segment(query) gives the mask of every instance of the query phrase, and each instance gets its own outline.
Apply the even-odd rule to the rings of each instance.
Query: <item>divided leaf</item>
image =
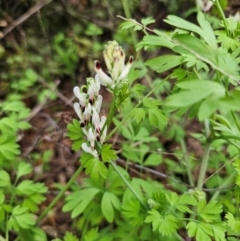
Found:
[[[92,200],[96,194],[100,191],[100,189],[92,187],[90,188],[86,188],[81,190],[75,191],[68,196],[66,198],[66,203],[63,207],[63,210],[64,212],[71,211],[71,217],[74,218],[82,213],[88,205]]]
[[[205,200],[201,200],[198,204],[197,207],[197,214],[203,219],[207,222],[211,222],[217,219],[219,215],[222,211],[222,205],[218,204],[217,201],[211,201],[207,203],[206,202]]]
[[[102,147],[101,152],[101,156],[104,162],[116,161],[115,160],[119,157],[116,154],[115,150],[111,149],[112,145],[110,144],[104,144]]]
[[[107,220],[109,222],[113,222],[114,218],[114,208],[118,210],[120,210],[121,203],[120,202],[119,198],[113,193],[106,191],[105,191],[102,198],[101,205],[101,209],[104,216]]]
[[[153,231],[159,230],[157,231],[164,236],[170,236],[177,231],[177,223],[179,222],[176,217],[175,217],[172,215],[166,215],[162,216],[157,210],[153,209],[147,213],[149,213],[145,220],[146,223],[151,223],[152,225]]]

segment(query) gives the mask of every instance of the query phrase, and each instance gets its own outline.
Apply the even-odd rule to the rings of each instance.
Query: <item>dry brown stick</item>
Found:
[[[31,8],[25,13],[19,17],[19,18],[12,22],[12,24],[10,26],[3,30],[2,34],[0,36],[0,41],[3,38],[15,28],[21,24],[34,14],[40,10],[43,7],[53,1],[54,0],[43,0],[39,2],[36,5]]]

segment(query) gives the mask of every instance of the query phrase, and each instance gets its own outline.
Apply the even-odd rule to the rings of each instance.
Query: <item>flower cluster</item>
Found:
[[[133,62],[133,58],[131,55],[128,60],[126,66],[125,63],[125,53],[121,46],[120,47],[116,41],[109,41],[108,44],[103,52],[103,55],[106,66],[108,70],[109,75],[103,72],[99,61],[94,61],[95,65],[94,67],[97,74],[97,77],[100,82],[103,86],[109,87],[110,89],[114,89],[120,82],[122,80],[126,79],[127,76],[129,72]]]
[[[95,147],[96,141],[102,144],[105,140],[107,132],[106,117],[104,116],[100,117],[100,113],[103,97],[99,93],[102,84],[104,86],[111,90],[114,90],[121,80],[125,80],[127,76],[133,61],[133,57],[130,57],[126,65],[125,64],[125,54],[124,50],[120,47],[116,41],[109,41],[103,53],[104,58],[109,74],[104,73],[99,62],[100,61],[95,61],[95,69],[96,73],[95,78],[87,78],[87,85],[82,86],[81,90],[78,86],[75,86],[73,90],[74,94],[79,101],[76,103],[74,103],[74,109],[78,116],[80,120],[80,124],[88,142],[82,144],[82,149],[86,152],[91,154],[95,157],[99,157],[99,154]]]

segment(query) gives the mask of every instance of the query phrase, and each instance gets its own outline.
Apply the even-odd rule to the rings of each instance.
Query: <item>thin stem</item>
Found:
[[[17,184],[18,180],[17,176],[14,182],[13,187],[11,187],[12,189],[12,194],[10,202],[10,206],[12,206],[16,193],[15,188]],[[8,225],[6,225],[5,236],[5,240],[8,241],[9,239],[9,232]],[[6,213],[6,222],[8,221],[9,213]]]
[[[180,142],[181,147],[184,154],[183,155],[183,161],[185,162],[187,174],[190,186],[194,187],[195,186],[193,178],[191,171],[189,160],[190,159],[186,158],[186,154],[187,152],[185,143],[183,139],[181,139]]]
[[[232,183],[235,178],[237,174],[237,172],[233,172],[219,187],[220,190],[218,190],[215,192],[214,193],[214,194],[211,199],[211,201],[217,200],[220,193],[221,188],[222,188],[231,184],[232,184]]]
[[[72,184],[76,179],[82,171],[83,170],[83,166],[81,164],[80,166],[74,174],[70,179],[68,182],[62,189],[49,205],[41,214],[38,218],[36,222],[38,223],[41,220],[47,215],[51,208],[53,208],[55,205],[60,199],[64,194],[70,187]]]
[[[210,149],[210,144],[207,144],[205,148],[202,161],[200,169],[199,178],[198,176],[197,188],[202,189],[202,188],[204,181],[205,176],[208,164]]]
[[[120,123],[120,124],[113,129],[108,135],[106,138],[107,141],[119,128],[131,115],[134,109],[138,108],[146,98],[152,94],[155,90],[161,86],[164,82],[165,81],[170,77],[168,76],[164,79],[151,90],[146,96],[142,98],[139,102],[125,117]]]
[[[221,6],[219,2],[219,0],[215,0],[216,6],[222,18],[223,23],[225,28],[226,34],[227,32],[227,36],[230,36],[227,26],[227,24],[225,16]]]
[[[109,129],[110,122],[111,123],[116,110],[116,104],[115,106],[116,102],[115,104],[116,98],[116,94],[114,90],[113,97],[113,98],[110,108],[107,118],[107,119],[104,125],[102,130],[104,130],[106,124]]]
[[[146,204],[138,194],[132,187],[128,181],[122,174],[118,169],[116,165],[113,161],[110,161],[111,164],[115,170],[125,183],[127,186],[131,191],[134,195],[139,201],[141,203],[143,207],[147,209],[148,208]]]
[[[231,110],[231,114],[234,121],[238,129],[239,132],[240,130],[240,125],[236,117],[235,113]]]
[[[209,159],[209,156],[211,144],[207,143],[205,147],[203,156],[200,169],[199,175],[198,177],[197,188],[202,189],[202,188],[204,181],[207,168]],[[209,120],[206,119],[204,122],[205,126],[205,131],[207,140],[207,142],[210,135],[210,131]]]

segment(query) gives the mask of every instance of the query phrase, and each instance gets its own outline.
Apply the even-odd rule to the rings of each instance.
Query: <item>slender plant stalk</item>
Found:
[[[225,30],[227,34],[227,36],[230,36],[227,26],[227,24],[225,16],[221,6],[219,2],[219,0],[215,0],[216,6],[221,16],[225,29]]]
[[[210,149],[210,144],[207,144],[205,148],[202,161],[200,169],[200,171],[197,184],[197,188],[202,189],[202,188],[204,181],[207,168],[208,164]]]
[[[70,179],[68,182],[62,189],[49,205],[41,214],[38,218],[36,222],[38,223],[41,220],[47,215],[51,208],[53,208],[55,205],[60,199],[64,194],[70,187],[72,184],[76,179],[82,171],[83,170],[83,166],[81,164],[80,166],[74,174]]]
[[[117,165],[112,161],[110,161],[111,164],[115,170],[125,183],[127,186],[131,191],[134,195],[139,201],[142,205],[144,207],[147,209],[148,208],[146,204],[138,194],[132,187],[125,177],[122,174],[118,169]]]
[[[186,154],[187,152],[185,143],[183,139],[181,139],[180,142],[180,144],[184,154],[183,155],[183,161],[185,162],[187,173],[188,178],[190,186],[193,187],[194,187],[195,184],[194,183],[193,177],[191,171],[189,160],[190,159],[186,158]]]
[[[219,187],[220,191],[222,187],[223,189],[224,187],[229,185],[232,184],[237,174],[237,172],[233,172]],[[218,189],[211,198],[211,201],[217,200],[220,193],[220,192]]]
[[[198,177],[197,188],[202,189],[202,188],[204,181],[207,168],[209,159],[209,156],[211,144],[209,143],[207,143],[205,147],[203,156],[200,169],[199,175]],[[205,131],[207,140],[207,142],[210,135],[210,131],[209,120],[205,120],[204,122],[205,126]]]

